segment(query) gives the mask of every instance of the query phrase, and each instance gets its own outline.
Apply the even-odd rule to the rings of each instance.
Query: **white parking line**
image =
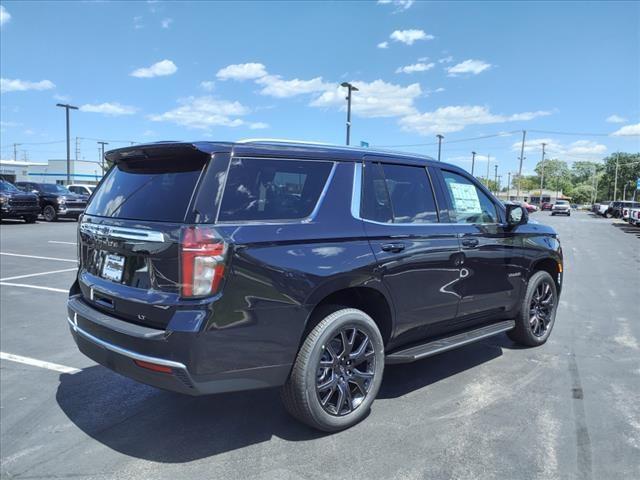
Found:
[[[43,272],[16,276],[3,278],[0,278],[0,282],[2,282],[26,278],[38,276],[59,273],[73,271],[77,271],[77,268],[67,268],[69,269],[65,269]]]
[[[8,282],[0,281],[0,285],[17,287],[37,289],[63,293],[68,293],[68,289],[61,289],[49,287],[31,285],[14,283]]]
[[[77,245],[77,243],[76,242],[58,241],[48,241],[48,243],[59,244]]]
[[[4,252],[0,252],[0,255],[20,257],[38,259],[58,261],[67,262],[77,263],[77,260],[73,259],[66,259],[50,257],[38,256],[29,255],[12,253]]]
[[[62,365],[44,361],[39,360],[28,357],[21,356],[8,353],[4,352],[0,352],[0,359],[7,360],[32,366],[43,368],[62,373],[69,373],[71,374],[79,372],[81,370],[75,368],[69,367]]]

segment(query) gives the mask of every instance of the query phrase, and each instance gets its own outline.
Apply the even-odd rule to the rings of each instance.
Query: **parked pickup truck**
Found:
[[[634,205],[629,208],[623,209],[623,219],[629,223],[636,225],[640,225],[640,202],[634,202]]]

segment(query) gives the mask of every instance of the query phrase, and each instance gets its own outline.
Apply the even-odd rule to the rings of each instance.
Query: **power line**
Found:
[[[611,135],[607,133],[596,133],[574,132],[563,132],[559,131],[537,130],[528,130],[529,132],[549,134],[563,135],[576,136],[596,136],[607,137]]]
[[[487,135],[475,137],[465,138],[447,141],[447,144],[465,142],[484,139],[488,138],[492,138],[505,136],[509,136],[514,134],[520,132],[520,130],[516,130],[518,131],[501,132],[494,134]],[[438,142],[434,142],[430,143],[411,144],[393,145],[371,145],[375,147],[386,148],[412,147],[433,146],[438,145]]]

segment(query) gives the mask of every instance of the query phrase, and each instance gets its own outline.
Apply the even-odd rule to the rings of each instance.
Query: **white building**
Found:
[[[29,181],[41,183],[54,183],[63,185],[67,183],[66,168],[66,160],[50,160],[46,163],[8,160],[0,160],[0,177],[10,182],[21,181]],[[70,179],[72,183],[97,184],[102,176],[102,168],[98,163],[89,161],[79,160],[71,160],[70,165]]]
[[[563,195],[562,190],[557,191],[555,190],[542,189],[542,196],[540,189],[536,189],[528,191],[521,189],[519,197],[518,194],[517,189],[511,189],[505,192],[500,192],[496,195],[500,200],[509,201],[522,201],[537,205],[546,202],[555,203],[555,201],[559,199],[564,200],[570,200],[570,198]]]

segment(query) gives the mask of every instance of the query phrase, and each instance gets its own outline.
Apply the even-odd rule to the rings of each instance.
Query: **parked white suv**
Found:
[[[93,192],[93,191],[96,187],[95,185],[83,184],[72,184],[67,186],[68,190],[76,194],[90,196]]]
[[[557,214],[564,214],[570,216],[571,214],[571,210],[569,202],[565,200],[557,200],[554,204],[552,208],[551,215],[553,216]]]

